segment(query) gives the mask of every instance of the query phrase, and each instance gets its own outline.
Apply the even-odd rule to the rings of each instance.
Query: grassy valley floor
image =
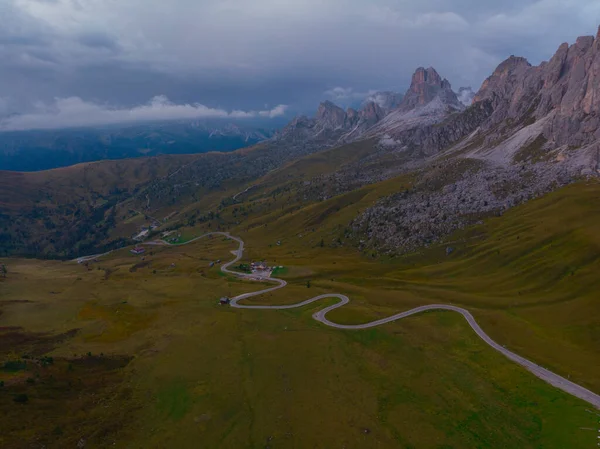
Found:
[[[10,273],[0,283],[1,419],[0,447],[75,447],[83,440],[85,447],[362,448],[587,448],[595,445],[599,421],[588,405],[548,385],[486,346],[457,314],[436,311],[365,331],[340,331],[318,324],[310,316],[327,302],[287,311],[238,310],[217,305],[218,298],[258,289],[260,284],[226,277],[210,262],[230,260],[237,243],[217,236],[179,247],[149,247],[144,260],[121,250],[86,266],[70,262],[5,259]],[[276,218],[267,233],[259,227],[240,233],[248,244],[246,259],[266,258],[268,262],[287,267],[282,274],[291,284],[286,288],[251,301],[276,304],[297,302],[324,292],[347,293],[353,302],[328,316],[337,322],[363,322],[426,303],[440,302],[466,305],[496,341],[598,392],[597,310],[594,218],[598,185],[580,185],[524,206],[463,235],[452,256],[446,256],[443,245],[403,259],[366,256],[346,246],[331,247],[318,242],[332,230],[326,219],[310,238],[289,233],[279,238]],[[313,207],[329,208],[325,202]]]

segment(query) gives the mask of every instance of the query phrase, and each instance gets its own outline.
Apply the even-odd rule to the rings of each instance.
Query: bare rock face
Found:
[[[391,138],[398,146],[410,146],[421,145],[430,140],[427,135],[434,131],[439,136],[439,132],[431,127],[440,123],[452,115],[463,111],[465,107],[459,100],[448,81],[444,79],[432,68],[418,68],[413,76],[411,86],[408,90],[400,106],[388,114],[368,131],[367,136],[372,137],[382,137],[384,141],[391,143]],[[427,148],[427,151],[437,151],[437,149]],[[449,140],[442,137],[441,141],[447,142]]]
[[[440,116],[443,120],[437,120],[430,123],[422,122],[417,126],[413,126],[408,129],[404,129],[399,133],[390,133],[396,140],[396,147],[416,149],[422,156],[432,156],[458,142],[465,137],[477,130],[479,126],[487,120],[491,115],[493,111],[490,101],[486,100],[472,105],[463,112],[456,114],[452,114],[443,119],[444,115]]]
[[[352,108],[348,108],[346,112],[347,119],[350,121],[352,121],[357,120],[359,116],[359,112],[356,110]]]
[[[351,141],[361,137],[366,131],[385,117],[386,111],[373,101],[365,103],[358,111],[352,108],[345,111],[330,101],[321,103],[313,119],[302,116],[294,119],[277,135],[275,139],[297,142],[305,141],[310,142],[318,142],[325,147],[337,143]]]
[[[291,120],[289,124],[276,134],[276,139],[280,139],[285,138],[285,140],[291,143],[305,141],[313,137],[316,131],[315,132],[316,121],[305,116],[298,116]]]
[[[451,86],[447,79],[442,79],[436,70],[432,67],[427,68],[419,67],[413,75],[410,88],[408,89],[400,106],[400,109],[406,111],[411,110],[429,103],[442,91],[449,91],[456,96],[451,90]]]
[[[365,131],[368,127],[372,126],[384,118],[386,114],[382,108],[378,104],[374,102],[369,102],[360,109],[359,115],[361,123],[365,128],[366,125]]]
[[[508,95],[508,93],[515,89],[520,80],[531,66],[529,62],[524,58],[520,57],[516,57],[513,55],[499,65],[491,76],[484,81],[480,89],[472,101],[477,102],[487,99],[491,99],[494,105]]]
[[[474,101],[490,100],[495,110],[490,119],[483,125],[483,129],[491,132],[487,139],[497,139],[499,135],[495,128],[510,126],[518,129],[544,119],[542,133],[547,142],[546,148],[557,148],[565,145],[575,149],[592,144],[600,138],[600,32],[598,36],[582,36],[572,45],[562,44],[552,58],[538,66],[532,66],[523,58],[511,57],[498,66],[494,74],[484,82]]]
[[[346,112],[342,109],[330,101],[327,101],[320,104],[315,117],[318,126],[322,129],[329,129],[334,130],[343,128],[346,121]]]

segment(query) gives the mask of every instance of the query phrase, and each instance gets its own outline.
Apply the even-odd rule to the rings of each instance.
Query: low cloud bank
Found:
[[[331,98],[335,101],[358,100],[362,100],[376,93],[376,90],[369,90],[366,92],[355,91],[352,87],[341,87],[337,86],[324,92],[324,95]]]
[[[237,110],[229,111],[221,109],[208,107],[199,103],[189,104],[176,104],[172,102],[165,96],[156,96],[146,104],[128,108],[115,108],[100,104],[85,101],[79,97],[57,98],[52,105],[38,104],[33,112],[7,117],[0,120],[0,131],[17,131],[39,129],[56,129],[78,127],[88,127],[117,124],[126,124],[140,122],[191,119],[210,119],[221,118],[225,119],[268,118],[275,118],[284,115],[287,109],[287,105],[279,105],[270,110],[250,111]]]

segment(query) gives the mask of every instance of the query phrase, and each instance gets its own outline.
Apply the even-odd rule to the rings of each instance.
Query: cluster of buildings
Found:
[[[272,270],[264,261],[261,261],[257,262],[251,262],[250,266],[252,273],[258,274],[262,274],[267,272],[271,272]]]
[[[271,267],[267,265],[267,263],[263,261],[258,261],[260,262],[253,262],[250,264],[250,268],[252,273],[255,274],[262,276],[270,276],[274,269],[280,268],[278,269],[284,268],[281,266],[275,266]]]

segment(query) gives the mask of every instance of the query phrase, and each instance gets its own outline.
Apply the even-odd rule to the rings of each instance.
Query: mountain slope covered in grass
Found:
[[[185,156],[181,155],[84,164],[47,171],[30,173],[10,172],[0,172],[0,254],[19,254],[56,257],[70,257],[98,249],[112,231],[119,218],[115,216],[117,204],[123,200],[139,194],[142,186],[168,176],[183,166],[196,160],[197,156]]]

